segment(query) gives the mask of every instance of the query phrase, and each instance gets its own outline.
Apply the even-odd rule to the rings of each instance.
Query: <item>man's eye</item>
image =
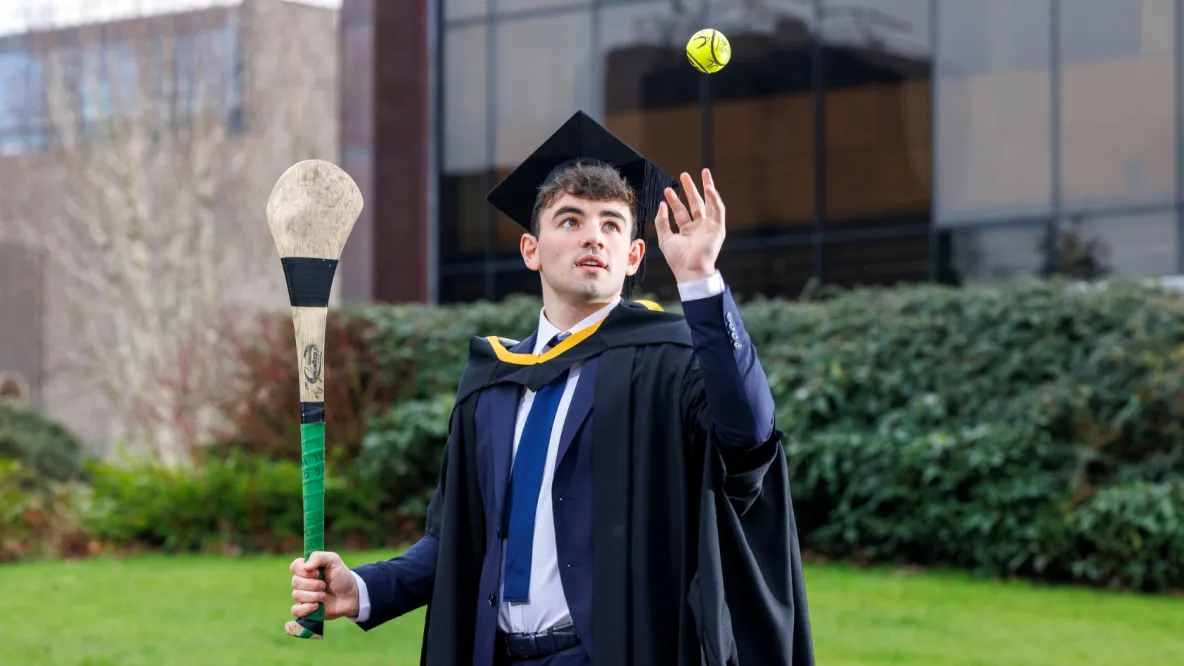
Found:
[[[619,230],[619,225],[615,222],[607,222],[606,225],[609,228],[615,231]]]
[[[566,218],[561,222],[561,226],[574,226],[577,224],[577,220],[574,218]]]

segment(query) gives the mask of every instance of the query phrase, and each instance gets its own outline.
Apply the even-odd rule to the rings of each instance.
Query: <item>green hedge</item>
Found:
[[[0,401],[0,460],[13,460],[37,472],[38,478],[60,482],[77,479],[83,471],[83,459],[81,443],[67,428],[32,409]]]
[[[957,566],[995,575],[1018,575],[1156,590],[1184,586],[1180,521],[1184,520],[1184,303],[1177,294],[1131,283],[1116,283],[1105,289],[1084,289],[1056,281],[1027,281],[963,289],[917,286],[847,292],[820,302],[754,301],[741,303],[744,320],[768,373],[791,462],[793,490],[806,548],[819,554],[863,560]],[[330,369],[331,381],[377,385],[391,403],[370,405],[357,454],[340,464],[379,485],[386,497],[383,506],[417,519],[434,477],[451,399],[471,334],[527,335],[536,324],[539,302],[519,297],[497,304],[429,308],[413,306],[372,307],[338,313],[356,331],[356,347],[366,349],[366,365]],[[297,421],[294,405],[267,407]]]
[[[103,544],[119,548],[136,547],[174,552],[300,552],[302,548],[303,516],[300,467],[297,461],[276,461],[237,453],[224,457],[209,457],[198,469],[164,468],[149,463],[89,466],[92,495],[83,519],[90,533]],[[396,526],[380,508],[382,495],[377,488],[351,476],[331,476],[326,479],[326,532],[335,542],[371,546],[384,543]]]
[[[1059,282],[1030,282],[958,289],[918,286],[848,292],[820,302],[749,301],[740,306],[771,382],[790,460],[793,489],[805,549],[827,557],[958,567],[998,576],[1015,575],[1155,591],[1184,587],[1184,300],[1174,293],[1127,283],[1089,291]],[[331,486],[327,502],[332,543],[371,542],[414,536],[435,478],[452,398],[471,335],[526,336],[537,322],[539,301],[520,297],[502,303],[444,307],[378,306],[333,312],[326,358]],[[190,550],[228,541],[244,549],[273,549],[299,535],[298,412],[290,323],[280,314],[266,335],[244,341],[239,351],[244,377],[225,396],[228,420],[237,430],[220,444],[199,476],[108,470],[95,476],[96,499],[87,524],[106,541]]]

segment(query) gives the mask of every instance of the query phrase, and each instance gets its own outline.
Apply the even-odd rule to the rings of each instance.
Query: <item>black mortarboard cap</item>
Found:
[[[647,226],[655,217],[667,186],[679,191],[679,183],[581,110],[577,111],[486,196],[487,201],[526,230],[531,230],[534,207],[540,188],[552,181],[561,169],[576,163],[594,164],[599,163],[614,166],[634,189],[637,202],[635,221],[638,238],[646,239]],[[635,275],[626,278],[624,296],[629,298],[635,285],[644,279],[645,257]]]

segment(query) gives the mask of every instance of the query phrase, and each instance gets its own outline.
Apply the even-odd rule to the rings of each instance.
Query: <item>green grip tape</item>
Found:
[[[324,550],[324,479],[325,424],[321,423],[301,424],[302,489],[304,516],[304,558],[308,559],[312,552]],[[296,620],[302,629],[297,637],[304,638],[318,638],[323,636],[324,614],[324,605],[322,601],[315,612]],[[318,579],[324,579],[324,570],[318,569]]]

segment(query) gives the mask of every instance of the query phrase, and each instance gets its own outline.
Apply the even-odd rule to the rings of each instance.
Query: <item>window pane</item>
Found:
[[[490,180],[485,172],[477,173],[443,174],[440,181],[439,202],[439,248],[440,260],[444,262],[462,262],[484,260],[488,244],[489,207],[484,198],[490,187]]]
[[[487,0],[444,0],[444,6],[445,20],[470,19],[486,15],[488,6]],[[372,0],[376,2],[381,0]]]
[[[811,277],[813,269],[811,247],[807,244],[784,247],[773,247],[765,249],[723,250],[716,263],[718,269],[725,278],[733,292],[742,298],[764,297],[797,297]]]
[[[573,4],[590,4],[590,0],[497,0],[496,7],[496,13],[500,15],[512,12],[534,10],[548,8],[569,6]]]
[[[598,106],[595,81],[592,75],[592,13],[583,11],[540,18],[504,21],[496,24],[495,70],[496,76],[491,89],[496,98],[496,140],[495,157],[499,178],[505,177],[577,110],[590,111]],[[498,252],[516,254],[523,229],[499,212],[496,223]]]
[[[1174,209],[1169,208],[1158,211],[1113,215],[1075,215],[1059,221],[1059,273],[1083,279],[1089,279],[1107,276],[1129,278],[1136,278],[1178,273],[1179,241],[1177,219]]]
[[[938,218],[943,223],[1047,213],[1050,205],[1050,0],[961,0],[936,4],[938,26],[937,67],[938,106],[936,130],[938,156],[936,189]]]
[[[1062,200],[1065,207],[1084,207],[1122,203],[1172,200],[1175,189],[1175,96],[1173,54],[1174,0],[1075,0],[1061,3],[1062,148],[1061,155]]]
[[[455,275],[446,275],[441,277],[439,288],[439,302],[444,303],[466,303],[486,298],[486,283],[483,272],[477,274]]]
[[[1046,267],[1046,254],[1043,249],[1047,227],[1041,223],[1022,226],[997,226],[950,230],[939,245],[939,263],[947,280],[956,284],[1000,282],[1041,275]]]
[[[824,248],[825,284],[847,287],[882,285],[891,285],[898,282],[919,282],[929,280],[929,238],[926,234],[908,237],[880,239],[829,244]]]
[[[445,50],[443,68],[443,134],[444,144],[443,169],[451,173],[470,173],[486,169],[490,164],[487,148],[487,105],[488,93],[487,70],[487,26],[448,28],[445,33]]]
[[[488,207],[484,199],[489,183],[488,175],[490,162],[487,143],[487,91],[486,70],[488,29],[482,25],[446,29],[442,83],[443,89],[442,112],[443,151],[439,198],[439,250],[441,262],[483,260],[488,244]]]
[[[528,295],[541,298],[541,281],[538,273],[527,269],[498,272],[495,277],[495,283],[494,298],[499,301],[511,295]]]
[[[768,13],[746,12],[736,5],[712,4],[708,24],[721,28],[733,46],[732,60],[725,68],[709,77],[711,100],[711,161],[713,176],[727,205],[729,231],[747,232],[812,224],[815,213],[814,99],[812,85],[812,47],[814,36],[809,8],[791,2],[771,3]],[[686,86],[689,95],[697,95],[699,75],[686,65],[684,56],[680,67],[694,76]]]
[[[684,34],[688,36],[696,30],[689,21],[697,17],[676,14],[667,3],[650,3],[604,6],[597,15],[599,41],[595,48],[595,82],[591,87],[598,91],[597,105],[588,113],[674,178],[683,171],[695,174],[703,165],[701,146],[701,115],[699,105],[698,78],[686,59]]]
[[[680,298],[677,288],[677,284],[669,267],[659,255],[655,232],[651,231],[649,244],[647,248],[648,257],[646,261],[646,271],[642,282],[634,291],[632,298],[636,299],[647,298],[663,302],[676,301]]]
[[[44,129],[46,124],[46,111],[44,107],[44,95],[43,76],[40,58],[33,53],[17,52],[0,52],[0,154],[44,148],[47,143]]]
[[[823,16],[825,109],[826,175],[825,219],[830,223],[890,217],[914,222],[931,218],[931,48],[929,42],[929,0],[823,0]]]

